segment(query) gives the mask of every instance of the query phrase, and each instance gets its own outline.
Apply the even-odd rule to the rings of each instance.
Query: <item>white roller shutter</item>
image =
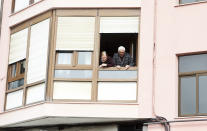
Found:
[[[32,26],[31,27],[31,34],[30,43],[29,54],[28,65],[27,82],[28,84],[42,80],[46,78],[46,74],[47,56],[48,45],[49,33],[49,26],[50,20],[48,19],[46,20],[45,20]]]
[[[99,82],[98,85],[98,100],[136,100],[137,91],[136,91],[137,89],[136,82]]]
[[[54,86],[53,97],[55,99],[82,99],[89,100],[91,99],[91,95],[92,83],[90,82],[54,82]]]
[[[7,99],[6,104],[6,109],[12,109],[13,108],[22,106],[23,94],[23,90],[17,90],[19,91],[12,92],[7,94],[7,96],[6,101]]]
[[[27,88],[27,91],[26,104],[28,104],[41,101],[45,99],[45,83],[41,84],[30,87]]]
[[[28,35],[28,28],[25,29],[11,35],[10,46],[9,60],[9,64],[11,64],[15,62],[19,61],[26,58],[27,41]]]
[[[139,27],[139,18],[137,17],[101,17],[100,20],[100,33],[138,33]]]
[[[95,23],[95,17],[58,17],[57,35],[56,46],[56,50],[93,50],[94,46],[94,41]]]

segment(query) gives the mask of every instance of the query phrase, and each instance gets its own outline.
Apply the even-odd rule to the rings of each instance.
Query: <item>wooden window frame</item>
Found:
[[[7,82],[8,80],[7,84],[7,91],[14,90],[19,89],[17,88],[21,88],[25,85],[21,86],[20,86],[16,88],[12,89],[8,89],[10,87],[8,86],[9,84],[10,83],[18,80],[25,79],[25,70],[23,74],[20,73],[21,64],[20,63],[24,61],[26,64],[26,60],[24,59],[19,61],[18,61],[9,65],[8,68],[8,76],[7,80],[8,78]],[[16,66],[16,73],[15,71],[16,76],[14,77],[12,77],[12,65],[15,64]]]
[[[56,56],[55,65],[55,69],[72,69],[76,70],[81,69],[92,69],[93,61],[93,51],[81,51],[83,50],[79,51],[75,50],[76,51],[69,50],[71,51],[56,51]],[[89,65],[84,65],[78,64],[78,52],[91,52],[91,64]],[[57,63],[58,59],[58,54],[63,52],[66,53],[72,53],[72,57],[71,64],[59,64]]]
[[[131,67],[127,70],[136,70],[137,72],[137,79],[104,79],[100,80],[98,77],[98,71],[101,70],[118,70],[114,67],[113,67],[105,69],[100,69],[99,67],[100,43],[100,35],[99,31],[100,27],[100,17],[108,16],[109,17],[121,17],[139,17],[140,19],[140,9],[64,9],[60,10],[56,10],[53,15],[54,19],[54,31],[53,29],[54,37],[51,51],[54,52],[50,54],[51,63],[49,76],[54,76],[54,71],[57,69],[61,69],[65,70],[70,69],[76,69],[81,70],[86,69],[90,69],[93,71],[92,80],[90,79],[77,79],[57,78],[50,78],[50,86],[47,86],[50,88],[48,94],[48,98],[52,101],[64,101],[69,102],[73,101],[74,103],[74,100],[62,100],[53,99],[53,91],[54,85],[52,84],[56,81],[77,81],[81,82],[86,81],[91,81],[92,83],[92,93],[90,102],[95,102],[100,103],[104,102],[131,103],[135,103],[137,102],[138,94],[138,70],[137,66],[133,67]],[[55,46],[56,48],[57,29],[58,17],[95,17],[95,34],[94,32],[95,37],[94,48],[92,58],[92,67],[80,66],[76,68],[77,67],[73,67],[70,65],[57,65],[57,52]],[[98,98],[98,82],[101,81],[107,81],[114,82],[120,81],[129,82],[137,82],[136,100],[129,101],[127,100],[122,101],[117,100],[103,101],[99,101]],[[138,33],[136,56],[137,56],[136,61],[136,65],[138,65],[139,49],[139,43],[140,39],[139,34],[141,33]],[[75,101],[79,101],[81,102],[86,100],[75,100]]]
[[[195,2],[183,3],[181,3],[182,0],[177,1],[179,2],[179,5],[189,5],[199,3],[207,2],[207,0],[198,0]]]
[[[14,27],[11,27],[11,35],[22,30],[26,28],[28,28],[27,44],[26,53],[25,64],[25,68],[24,77],[23,75],[19,75],[18,78],[24,78],[24,85],[20,87],[8,90],[8,84],[11,80],[9,74],[11,71],[10,67],[9,66],[11,65],[8,65],[8,69],[7,74],[8,74],[7,79],[7,86],[5,94],[4,109],[5,111],[14,110],[18,108],[24,107],[28,105],[33,105],[31,104],[40,103],[38,102],[30,103],[30,104],[26,104],[26,102],[27,88],[33,86],[40,84],[45,83],[45,84],[47,88],[47,83],[48,79],[46,76],[46,79],[42,80],[29,84],[27,84],[27,80],[28,64],[29,52],[30,44],[31,30],[31,26],[47,19],[51,19],[50,20],[49,30],[51,30],[52,26],[52,11],[49,11],[45,13],[37,16],[36,17],[22,23]],[[8,94],[19,90],[23,90],[23,97],[22,106],[13,108],[11,109],[6,109],[7,96]],[[49,52],[51,33],[50,31],[49,35],[48,40],[49,38],[48,47],[48,57],[50,51]],[[47,68],[45,69],[48,69],[48,64],[47,62]],[[49,61],[49,60],[47,56],[47,61]],[[17,64],[19,62],[18,60]],[[39,101],[41,102],[43,101]],[[48,74],[48,71],[47,72]],[[46,95],[45,96],[46,98]]]
[[[57,101],[74,102],[90,102],[101,103],[105,102],[110,103],[137,103],[138,93],[138,67],[132,67],[128,70],[137,70],[137,79],[121,79],[117,80],[111,79],[100,80],[98,77],[98,70],[118,70],[112,67],[113,68],[101,69],[99,68],[100,46],[100,35],[99,31],[100,23],[100,17],[107,16],[115,17],[119,16],[124,17],[131,17],[135,16],[140,18],[140,9],[135,8],[133,9],[65,9],[51,10],[43,14],[22,23],[21,24],[11,28],[11,34],[15,33],[28,27],[28,35],[27,48],[25,68],[24,83],[23,87],[12,90],[6,90],[4,110],[6,110],[6,100],[7,94],[19,90],[23,90],[23,103],[21,107],[26,107],[26,97],[27,88],[36,85],[44,83],[46,84],[45,99],[44,101],[49,101],[53,102]],[[92,52],[91,61],[92,59],[91,65],[56,65],[57,55],[56,47],[57,23],[57,18],[62,16],[75,17],[95,17],[95,22],[94,45],[94,50],[89,52]],[[48,52],[47,75],[45,80],[38,81],[27,85],[27,81],[28,61],[30,42],[31,26],[49,18],[50,18],[50,28],[48,48]],[[103,101],[98,101],[98,81],[106,81],[115,82],[119,81],[130,82],[137,82],[136,100],[130,101],[126,100],[122,101],[117,100]],[[56,81],[64,81],[87,82],[92,82],[91,100],[57,100],[53,99],[53,91],[54,85],[52,84]],[[61,69],[66,70],[70,69],[77,70],[92,70],[92,79],[78,79],[54,78],[54,73],[55,69]],[[139,52],[140,40],[139,34],[138,32],[137,46],[136,57],[137,55],[136,65],[138,65]],[[74,51],[74,63],[77,63],[77,51]],[[39,102],[38,102],[28,104],[27,105],[31,105]],[[13,110],[20,107],[18,107],[11,109],[7,110]]]
[[[207,77],[207,70],[196,71],[188,72],[179,72],[179,68],[178,70],[178,116],[181,117],[199,116],[206,116],[207,114],[207,113],[199,113],[199,83],[198,85],[199,81],[199,76],[201,76],[206,75]],[[196,88],[195,86],[196,90],[196,113],[194,114],[181,114],[181,78],[184,77],[188,77],[190,76],[194,76],[196,79]],[[191,54],[183,55],[179,55],[181,56],[197,55],[205,54],[203,53],[189,53]],[[178,60],[179,58],[179,57],[178,55]]]

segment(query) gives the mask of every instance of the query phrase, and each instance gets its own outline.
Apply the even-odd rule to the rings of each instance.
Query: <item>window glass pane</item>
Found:
[[[115,71],[104,70],[100,71],[99,72],[99,78],[102,79],[136,79],[137,77],[137,71],[127,70],[129,71],[117,71],[119,70]]]
[[[72,57],[72,53],[58,53],[58,59],[57,64],[71,64]]]
[[[15,7],[14,12],[16,12],[27,7],[28,5],[29,7],[29,0],[15,0]]]
[[[198,1],[202,1],[200,0],[180,0],[180,4],[190,3]]]
[[[25,61],[26,60],[20,62],[20,74],[23,74],[25,71]]]
[[[8,89],[12,89],[17,88],[24,85],[24,78],[16,81],[14,81],[9,83],[8,85]]]
[[[84,78],[92,78],[92,70],[55,70],[55,78],[81,78],[79,79]]]
[[[196,71],[207,70],[207,54],[199,54],[201,55],[197,55],[181,56],[179,58],[179,72],[191,72]]]
[[[207,100],[206,102],[207,98],[207,94],[206,96],[207,90],[207,76],[199,76],[199,113],[207,113]]]
[[[91,65],[91,58],[92,52],[78,52],[78,64],[81,65]]]
[[[16,77],[16,66],[17,68],[16,64],[17,63],[11,65],[11,75],[12,77]]]
[[[181,94],[180,99],[181,97],[181,115],[190,114],[195,114],[196,112],[196,77],[192,76],[188,76],[190,77],[181,77],[180,82],[181,93],[179,94]]]

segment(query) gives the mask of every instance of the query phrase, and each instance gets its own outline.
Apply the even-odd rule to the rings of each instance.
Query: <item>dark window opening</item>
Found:
[[[130,54],[133,59],[136,67],[137,57],[137,47],[138,34],[136,33],[102,33],[100,37],[101,37],[100,42],[100,54],[102,51],[106,51],[109,56],[112,57],[113,57],[114,53],[117,53],[118,51],[118,47],[120,46],[124,46],[126,50],[126,52]]]

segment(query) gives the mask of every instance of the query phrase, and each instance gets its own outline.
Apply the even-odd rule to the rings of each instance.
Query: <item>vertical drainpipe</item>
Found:
[[[157,43],[156,44],[157,40],[156,37],[157,39],[157,0],[154,0],[154,13],[153,11],[154,16],[153,29],[153,64],[152,79],[152,111],[153,117],[155,117],[157,121],[161,121],[165,123],[161,124],[164,126],[165,131],[170,131],[170,125],[168,121],[167,123],[167,119],[161,116],[159,116],[156,114],[155,107],[155,93],[156,89],[155,85],[156,69],[156,63]],[[143,131],[147,131],[148,130],[147,126],[145,127],[144,125],[143,130]]]
[[[152,79],[152,111],[153,117],[156,117],[157,116],[155,110],[155,83],[156,67],[156,34],[157,28],[156,30],[157,26],[156,28],[157,24],[157,0],[154,0],[154,15],[153,30],[153,64]]]

